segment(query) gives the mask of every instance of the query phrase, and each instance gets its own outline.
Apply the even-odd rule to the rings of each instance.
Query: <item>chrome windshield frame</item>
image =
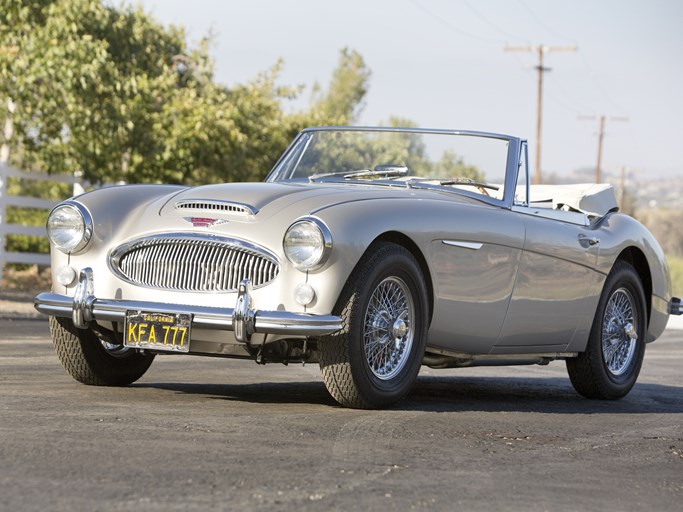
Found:
[[[522,148],[525,141],[517,137],[497,133],[466,130],[407,128],[368,126],[319,126],[304,129],[298,134],[279,158],[266,178],[265,182],[288,182],[290,179],[279,179],[279,173],[278,169],[289,156],[291,151],[298,146],[300,139],[313,132],[328,131],[386,132],[405,133],[414,133],[461,136],[469,136],[502,140],[508,142],[507,158],[505,171],[503,200],[470,192],[460,189],[432,184],[427,186],[420,185],[421,188],[428,188],[448,192],[462,194],[501,207],[510,209],[513,203]],[[416,187],[405,182],[392,181],[393,185],[411,186]],[[377,180],[376,184],[386,185],[385,180]],[[358,179],[345,182],[357,184]],[[339,184],[342,180],[335,180]]]

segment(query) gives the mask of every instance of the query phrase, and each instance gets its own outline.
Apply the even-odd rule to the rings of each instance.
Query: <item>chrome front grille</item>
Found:
[[[262,248],[241,240],[216,236],[188,234],[167,234],[148,237],[130,242],[118,247],[110,256],[110,266],[118,276],[128,282],[141,286],[167,290],[197,292],[227,292],[236,291],[241,280],[249,278],[254,288],[266,285],[275,279],[279,272],[279,264],[276,257]]]

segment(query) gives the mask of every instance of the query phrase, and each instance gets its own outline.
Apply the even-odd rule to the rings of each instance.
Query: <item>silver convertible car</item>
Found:
[[[466,131],[341,127],[323,127],[303,130],[280,158],[264,183],[235,183],[200,186],[132,185],[99,189],[61,203],[50,212],[47,228],[52,248],[53,291],[36,296],[36,310],[50,316],[50,328],[59,359],[74,379],[89,385],[122,386],[140,379],[158,354],[183,354],[254,359],[258,363],[318,362],[328,391],[341,405],[360,408],[386,407],[405,396],[413,386],[421,366],[453,368],[483,365],[545,364],[564,359],[574,389],[587,398],[614,399],[626,396],[638,378],[646,345],[662,334],[670,314],[681,314],[680,299],[673,297],[665,255],[653,236],[632,217],[620,214],[610,185],[529,185],[526,141],[511,136]]]

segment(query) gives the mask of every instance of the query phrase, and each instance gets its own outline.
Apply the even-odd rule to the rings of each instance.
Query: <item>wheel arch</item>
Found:
[[[623,261],[633,266],[640,278],[645,293],[647,312],[647,319],[649,325],[652,309],[652,299],[653,289],[652,274],[646,255],[637,247],[631,246],[626,248],[620,253],[615,261]]]
[[[428,275],[416,276],[417,272],[423,273],[424,257],[409,238],[395,232],[385,232],[375,236],[368,244],[346,283],[335,307],[342,320],[342,329],[320,339],[317,346],[321,371],[325,385],[332,396],[343,406],[367,409],[387,406],[403,398],[411,389],[419,372],[424,354],[428,330],[427,310],[429,301]],[[388,334],[392,329],[390,323],[381,328],[380,316],[389,314],[386,306],[374,306],[375,313],[371,313],[371,302],[373,296],[389,279],[401,282],[402,294],[412,294],[411,304],[419,297],[420,307],[416,304],[404,307],[415,308],[408,312],[410,321],[420,319],[416,328],[412,329],[414,337],[402,352],[400,365],[391,369],[385,380],[375,364],[374,356],[366,350],[368,341],[365,333],[385,329]],[[386,343],[390,347],[387,361],[398,360],[399,338],[404,339],[402,333],[396,337],[396,344]],[[413,286],[405,282],[399,277],[406,272],[415,282]],[[370,324],[366,323],[370,314],[378,316]],[[393,301],[394,293],[386,297],[381,301]],[[409,260],[408,253],[414,256]],[[406,287],[414,288],[410,292]]]
[[[411,253],[416,259],[420,267],[427,289],[429,312],[429,321],[431,325],[434,306],[434,290],[431,273],[425,256],[417,244],[409,237],[403,233],[396,231],[386,231],[377,236],[368,247],[360,260],[363,261],[368,253],[377,242],[389,242],[403,247]]]
[[[597,268],[603,275],[607,276],[617,261],[625,261],[633,266],[643,285],[646,300],[647,342],[652,342],[661,336],[665,329],[669,316],[669,303],[672,293],[671,279],[666,257],[660,245],[650,232],[636,220],[624,214],[615,213],[608,216],[605,223],[599,229],[601,237]]]

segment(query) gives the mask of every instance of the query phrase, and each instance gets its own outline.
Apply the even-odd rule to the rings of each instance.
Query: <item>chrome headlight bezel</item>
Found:
[[[91,239],[93,234],[93,227],[92,216],[86,207],[77,201],[69,200],[59,204],[49,213],[46,225],[49,240],[54,247],[66,254],[76,254],[80,252],[87,246]],[[71,227],[55,226],[55,222],[60,214],[70,216]],[[57,236],[59,229],[63,232],[71,231],[73,233],[61,237]]]
[[[319,219],[315,217],[303,217],[292,223],[286,231],[282,243],[285,256],[299,271],[314,271],[320,269],[327,261],[332,250],[332,237],[329,228]],[[304,258],[307,246],[309,255]],[[310,244],[306,245],[304,240],[309,240]],[[299,243],[294,243],[298,237]]]

